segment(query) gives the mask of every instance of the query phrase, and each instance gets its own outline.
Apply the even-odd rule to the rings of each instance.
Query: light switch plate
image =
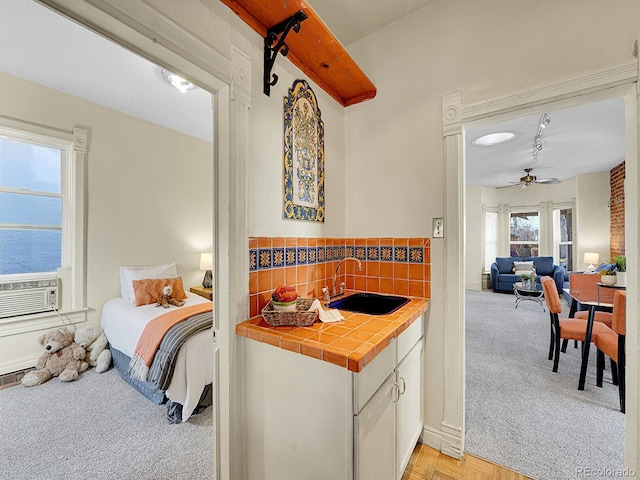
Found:
[[[433,226],[432,230],[433,234],[433,238],[443,238],[444,236],[444,219],[442,218],[433,218],[432,224]]]

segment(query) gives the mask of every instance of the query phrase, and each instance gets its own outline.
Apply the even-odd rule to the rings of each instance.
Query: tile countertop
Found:
[[[284,326],[274,327],[267,324],[261,316],[257,316],[236,325],[236,334],[244,337],[335,364],[355,372],[360,372],[379,353],[387,347],[392,339],[399,335],[429,308],[429,299],[413,297],[411,301],[390,315],[369,315],[340,310],[345,320],[333,323],[324,323],[319,320],[307,327]]]

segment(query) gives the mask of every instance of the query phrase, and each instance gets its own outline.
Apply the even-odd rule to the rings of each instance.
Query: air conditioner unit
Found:
[[[58,309],[58,278],[54,279],[38,279],[22,281],[18,281],[0,282],[0,318],[39,313]]]

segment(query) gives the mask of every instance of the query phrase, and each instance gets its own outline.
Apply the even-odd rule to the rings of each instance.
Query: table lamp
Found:
[[[205,270],[205,273],[202,284],[203,288],[212,288],[212,271],[211,273],[212,265],[212,253],[201,253],[199,270]]]
[[[586,271],[591,272],[589,271],[594,271],[596,267],[595,266],[594,264],[598,264],[599,260],[599,254],[595,252],[585,252],[584,257],[584,263],[588,265]]]

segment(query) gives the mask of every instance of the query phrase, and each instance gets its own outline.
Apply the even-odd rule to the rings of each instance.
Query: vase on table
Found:
[[[616,283],[614,283],[618,286],[625,286],[626,288],[626,271],[624,272],[616,272]]]
[[[601,281],[603,284],[611,286],[616,285],[617,279],[616,275],[602,275],[601,277]]]

